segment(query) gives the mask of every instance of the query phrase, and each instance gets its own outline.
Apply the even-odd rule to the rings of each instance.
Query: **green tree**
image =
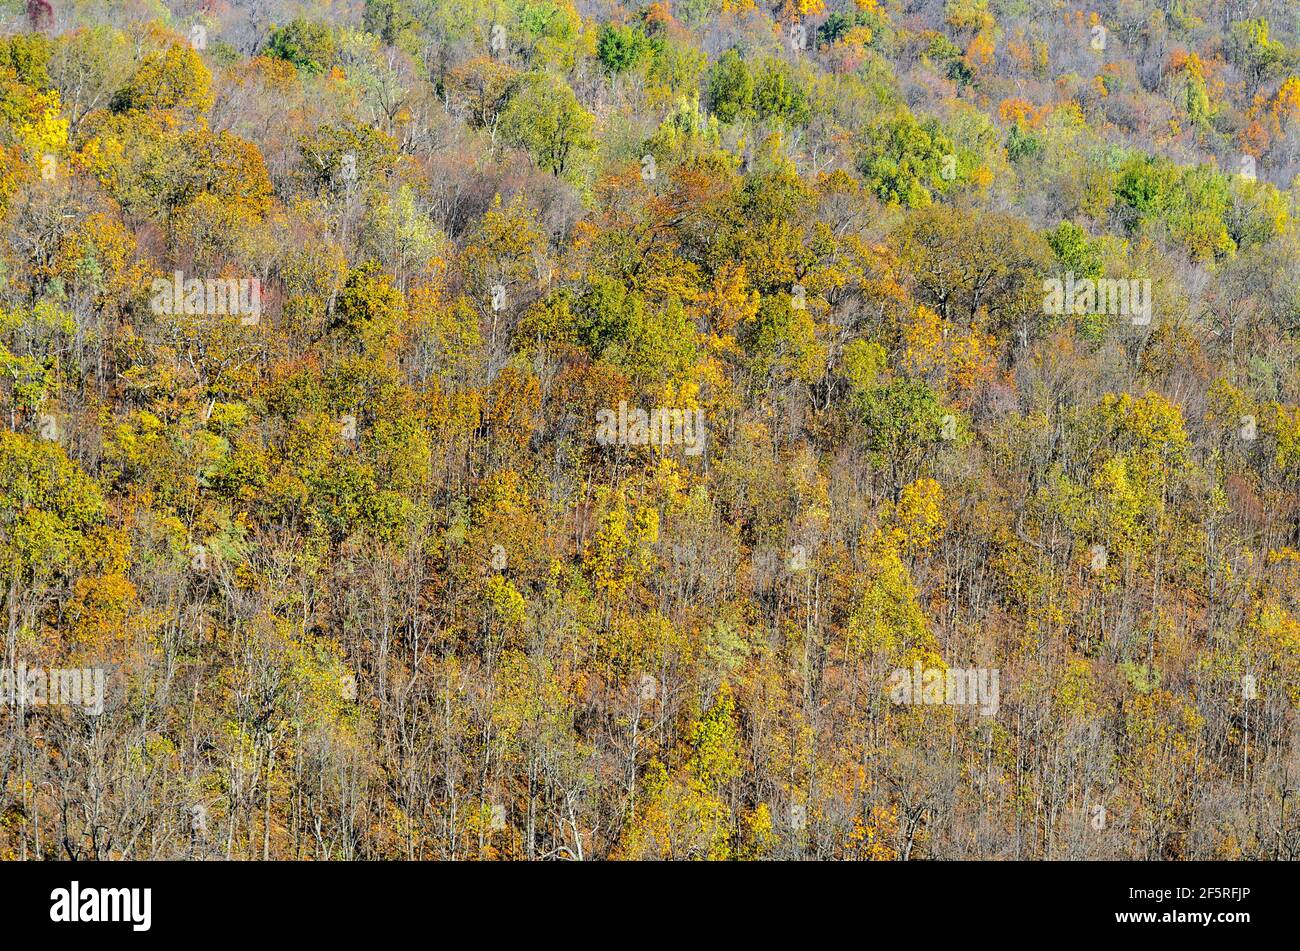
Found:
[[[595,125],[595,119],[578,101],[571,88],[561,79],[545,74],[533,73],[526,77],[504,110],[501,120],[501,134],[505,140],[526,149],[539,167],[558,177],[575,175],[596,145],[592,135]]]
[[[935,193],[944,193],[951,183],[943,174],[946,162],[956,162],[952,142],[940,131],[934,119],[919,123],[908,111],[874,125],[869,132],[857,165],[867,186],[886,202],[912,208],[930,204]]]
[[[266,49],[266,55],[285,60],[304,72],[317,73],[328,71],[333,65],[338,53],[332,30],[327,24],[296,18],[283,27],[273,27]]]
[[[632,70],[649,57],[651,50],[650,41],[640,29],[634,26],[617,26],[605,24],[598,35],[596,51],[598,59],[608,72],[615,75]]]
[[[708,78],[709,104],[713,112],[725,123],[735,122],[749,113],[753,106],[754,83],[748,67],[738,50],[731,49],[716,61],[710,70]]]

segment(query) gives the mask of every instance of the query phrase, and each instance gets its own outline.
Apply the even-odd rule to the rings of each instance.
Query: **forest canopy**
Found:
[[[1071,0],[201,0],[0,0],[0,859],[1298,859],[1300,747],[1300,23],[1287,0],[1106,0],[1080,7]],[[100,704],[63,689],[103,679]]]

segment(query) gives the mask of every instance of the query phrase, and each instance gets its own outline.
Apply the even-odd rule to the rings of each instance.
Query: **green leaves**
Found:
[[[534,73],[526,76],[502,114],[500,130],[504,139],[527,150],[538,167],[550,172],[557,177],[576,177],[595,146],[593,135],[595,119],[578,101],[572,90],[563,80],[545,73]]]
[[[406,314],[406,301],[400,290],[393,286],[392,280],[372,263],[352,271],[339,295],[332,329],[338,330],[347,339],[369,349],[383,346],[399,328]]]
[[[919,122],[907,111],[877,123],[869,132],[857,164],[866,184],[882,201],[914,208],[930,204],[935,195],[947,191],[955,175],[955,156],[953,144],[940,130],[934,120]],[[945,177],[945,163],[953,169],[952,176]]]
[[[727,123],[735,122],[752,108],[753,94],[753,80],[743,59],[737,49],[732,49],[719,58],[710,70],[708,80],[710,107],[721,121]]]
[[[304,72],[319,73],[329,70],[334,64],[338,51],[332,29],[326,24],[301,18],[296,18],[283,27],[273,27],[265,51],[265,55],[285,60]]]
[[[1092,241],[1085,230],[1071,221],[1062,221],[1055,229],[1046,235],[1046,239],[1064,270],[1073,272],[1078,279],[1099,277],[1103,271],[1100,250]]]
[[[6,577],[26,576],[30,573],[44,574],[66,566],[87,552],[88,532],[104,520],[106,505],[98,486],[54,443],[6,430],[0,430],[0,569]]]
[[[866,441],[870,450],[886,460],[899,460],[920,454],[939,442],[942,437],[945,412],[936,395],[929,385],[921,381],[899,378],[869,391],[861,399],[862,419],[866,429]]]
[[[639,381],[647,383],[678,379],[688,374],[696,355],[696,330],[680,301],[670,298],[662,308],[650,308],[641,296],[614,279],[596,276],[576,305],[578,339],[597,356],[614,363]]]
[[[618,74],[630,71],[647,59],[651,51],[651,43],[644,33],[637,27],[606,24],[601,29],[597,39],[596,53],[598,59],[609,73]]]
[[[1041,154],[1043,147],[1042,139],[1037,135],[1025,129],[1021,123],[1016,123],[1009,132],[1006,142],[1006,148],[1009,159],[1013,162],[1019,162],[1023,160],[1032,160]]]
[[[709,71],[709,99],[712,110],[722,122],[730,123],[758,119],[793,126],[806,124],[811,119],[811,109],[807,90],[785,62],[771,57],[764,58],[752,71],[739,50],[733,49],[722,56]]]
[[[1163,224],[1172,239],[1182,246],[1196,261],[1207,262],[1233,254],[1237,248],[1227,231],[1225,222],[1232,202],[1227,179],[1213,167],[1206,165],[1181,168],[1166,160],[1147,156],[1137,156],[1126,162],[1115,190],[1116,198],[1127,211],[1125,216],[1131,230],[1144,229]]]
[[[386,46],[397,46],[416,42],[416,33],[419,23],[413,14],[408,0],[366,0],[363,18],[363,24],[366,30],[378,36]]]

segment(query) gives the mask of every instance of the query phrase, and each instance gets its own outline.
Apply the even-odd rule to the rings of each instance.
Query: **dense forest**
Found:
[[[0,0],[0,859],[1300,859],[1300,11],[1283,0],[626,0]],[[86,671],[103,703],[53,689],[61,671]]]

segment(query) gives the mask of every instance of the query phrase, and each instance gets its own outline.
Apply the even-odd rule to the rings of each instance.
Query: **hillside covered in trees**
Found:
[[[1300,16],[1290,0],[628,0],[0,0],[0,858],[391,859],[1297,859],[1300,845]],[[57,702],[58,670],[102,674],[102,703]]]

